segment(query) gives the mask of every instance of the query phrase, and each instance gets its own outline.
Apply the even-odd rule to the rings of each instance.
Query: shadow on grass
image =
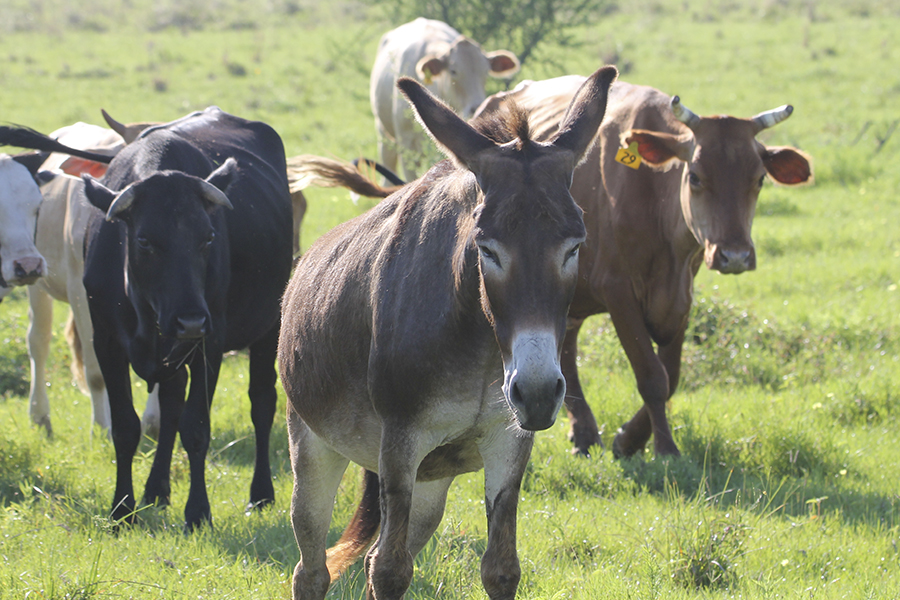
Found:
[[[701,493],[709,497],[716,496],[719,506],[743,508],[753,505],[764,504],[792,518],[804,518],[827,511],[831,515],[849,524],[880,524],[889,528],[897,525],[897,511],[900,507],[900,495],[862,492],[849,487],[864,487],[865,481],[853,482],[844,465],[838,461],[836,451],[821,446],[809,437],[799,436],[789,440],[778,433],[760,441],[742,440],[727,443],[722,437],[702,438],[689,426],[685,426],[679,438],[683,454],[681,458],[644,460],[643,456],[621,460],[621,475],[632,482],[640,492],[666,497],[674,492],[687,500]],[[760,448],[751,448],[756,443]]]

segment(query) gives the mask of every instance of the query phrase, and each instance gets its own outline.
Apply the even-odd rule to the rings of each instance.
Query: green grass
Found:
[[[798,189],[764,186],[754,225],[759,270],[736,277],[700,272],[679,389],[671,404],[671,421],[684,458],[658,461],[648,454],[620,462],[599,451],[589,461],[570,457],[565,418],[538,437],[519,506],[519,551],[523,573],[518,598],[582,598],[900,598],[900,450],[897,401],[900,396],[900,159],[900,133],[881,143],[900,113],[900,45],[895,41],[900,9],[888,0],[721,1],[623,0],[596,27],[575,33],[583,43],[579,52],[545,48],[519,77],[537,79],[569,72],[587,74],[612,57],[626,80],[677,93],[694,112],[747,116],[790,102],[796,109],[792,118],[760,136],[767,145],[797,145],[815,158],[816,185]],[[180,528],[189,475],[185,456],[175,452],[172,507],[142,510],[139,526],[115,531],[107,519],[114,482],[113,445],[89,426],[90,403],[72,384],[62,329],[66,308],[57,306],[49,376],[55,437],[49,441],[30,425],[27,413],[27,301],[19,289],[0,308],[0,598],[289,598],[291,569],[298,557],[287,514],[291,480],[281,396],[272,445],[277,503],[259,514],[244,515],[253,457],[245,355],[227,356],[214,403],[208,481],[215,526],[186,538]],[[380,34],[390,28],[375,9],[349,3],[229,1],[150,4],[96,0],[89,6],[54,0],[38,3],[12,0],[0,8],[0,119],[49,131],[78,120],[98,123],[101,105],[121,121],[168,120],[209,105],[270,123],[282,134],[288,154],[312,153],[343,158],[375,154],[374,130],[367,99],[368,72]],[[471,474],[454,484],[439,532],[420,555],[408,598],[484,598],[477,569],[486,538],[481,474]],[[606,316],[589,319],[581,333],[581,379],[608,446],[615,431],[640,405],[634,379]],[[373,205],[333,190],[313,190],[303,232],[304,247],[333,226]],[[338,497],[330,539],[336,539],[358,501],[359,473],[350,469]],[[358,564],[333,589],[328,598],[360,598],[364,587]],[[154,444],[144,441],[134,465],[138,494],[152,462]],[[146,388],[134,381],[139,410]]]

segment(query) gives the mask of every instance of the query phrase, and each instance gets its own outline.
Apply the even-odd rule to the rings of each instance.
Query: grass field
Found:
[[[760,136],[769,145],[796,145],[815,157],[816,185],[798,189],[763,187],[754,228],[759,270],[734,277],[700,272],[680,388],[671,403],[671,420],[683,458],[655,461],[651,454],[619,462],[603,451],[586,460],[570,457],[565,417],[538,438],[521,497],[518,544],[523,573],[519,599],[900,598],[900,289],[900,133],[893,133],[900,117],[900,7],[887,0],[623,0],[597,23],[577,32],[579,49],[543,48],[519,79],[591,72],[606,61],[618,64],[623,79],[677,94],[694,112],[749,116],[788,102],[796,106],[792,118]],[[0,7],[0,119],[49,131],[78,120],[100,123],[100,106],[122,121],[169,120],[213,103],[242,116],[268,121],[281,133],[289,154],[312,153],[343,158],[375,154],[374,128],[368,105],[368,74],[379,36],[392,26],[373,8],[348,2],[230,0],[189,2],[9,0]],[[112,443],[90,428],[90,402],[72,384],[62,329],[67,307],[58,304],[49,372],[55,437],[49,441],[28,420],[27,300],[19,289],[0,305],[0,598],[59,599],[128,598],[290,598],[290,573],[298,557],[287,515],[291,479],[283,415],[277,416],[272,445],[277,502],[272,510],[244,515],[254,455],[244,355],[227,356],[215,399],[208,481],[215,525],[186,538],[180,530],[187,491],[187,458],[177,452],[173,466],[173,507],[144,509],[140,526],[115,532],[106,517],[115,482]],[[418,558],[409,598],[483,598],[477,567],[487,539],[480,474],[458,478],[438,533]],[[598,315],[582,329],[582,382],[606,440],[641,404],[634,380],[607,318]],[[328,189],[311,192],[302,245],[373,204]],[[358,501],[359,473],[350,469],[339,495],[331,535],[336,539]],[[362,598],[359,564],[333,588],[328,598]],[[134,465],[139,494],[153,457],[154,444],[144,441]],[[139,406],[146,389],[134,381]]]

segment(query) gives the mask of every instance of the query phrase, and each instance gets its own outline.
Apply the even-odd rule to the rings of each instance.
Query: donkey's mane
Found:
[[[488,115],[480,117],[471,123],[474,128],[497,144],[505,144],[517,139],[516,149],[521,150],[532,142],[532,134],[528,119],[528,112],[513,101],[509,101],[505,106],[505,110],[494,112]]]

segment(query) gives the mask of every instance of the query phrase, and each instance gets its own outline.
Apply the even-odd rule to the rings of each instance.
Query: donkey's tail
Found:
[[[400,189],[401,185],[385,186],[380,186],[361,172],[358,166],[333,159],[311,155],[300,155],[292,157],[287,160],[287,171],[290,188],[292,193],[310,186],[327,187],[345,187],[362,196],[378,198],[383,198]],[[360,161],[367,166],[371,165],[372,161]]]
[[[363,495],[359,505],[353,517],[337,543],[327,551],[327,567],[333,582],[366,551],[378,532],[381,515],[380,507],[379,478],[377,473],[364,470]]]
[[[72,359],[70,365],[72,375],[79,389],[85,394],[89,393],[84,371],[83,354],[80,336],[75,321],[73,312],[70,310],[68,319],[65,328],[65,336],[71,351]]]

